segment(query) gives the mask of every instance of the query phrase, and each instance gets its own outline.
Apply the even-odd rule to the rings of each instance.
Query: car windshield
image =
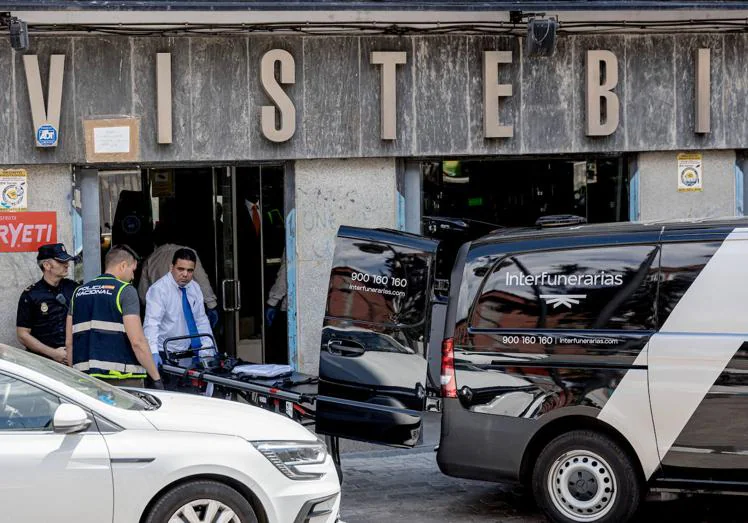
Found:
[[[107,383],[76,370],[37,355],[25,351],[0,344],[0,360],[4,360],[35,371],[72,388],[90,397],[110,405],[127,410],[147,410],[151,408],[149,404],[137,397]]]

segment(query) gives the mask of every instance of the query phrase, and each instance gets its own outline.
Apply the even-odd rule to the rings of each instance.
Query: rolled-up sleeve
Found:
[[[158,287],[151,286],[146,295],[146,305],[144,325],[144,333],[148,341],[151,352],[155,354],[162,350],[158,345],[159,329],[165,310],[163,296]]]

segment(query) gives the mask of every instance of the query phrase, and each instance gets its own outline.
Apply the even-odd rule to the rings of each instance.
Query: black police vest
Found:
[[[146,376],[146,371],[138,362],[125,331],[120,300],[121,293],[128,284],[108,274],[104,274],[78,288],[73,295],[72,306],[73,332],[73,367],[96,377],[114,379],[142,378]]]

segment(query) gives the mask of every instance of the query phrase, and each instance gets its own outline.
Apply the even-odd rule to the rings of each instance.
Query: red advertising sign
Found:
[[[0,212],[0,252],[34,252],[41,245],[57,242],[56,212]]]

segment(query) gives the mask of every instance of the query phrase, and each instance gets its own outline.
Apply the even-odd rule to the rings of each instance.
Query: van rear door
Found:
[[[316,429],[318,433],[366,441],[402,446],[415,446],[421,437],[421,418],[427,395],[427,363],[426,356],[429,333],[430,297],[438,242],[415,235],[391,230],[354,228],[342,226],[337,236],[328,290],[328,295],[321,339],[319,371],[319,393],[316,410]]]

